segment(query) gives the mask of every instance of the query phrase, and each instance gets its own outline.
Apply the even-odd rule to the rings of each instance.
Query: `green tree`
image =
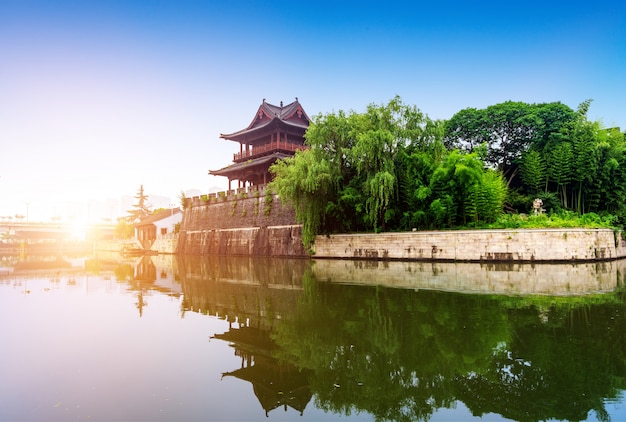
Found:
[[[501,214],[507,191],[506,184],[501,174],[495,170],[484,171],[484,162],[478,158],[477,153],[468,154],[458,150],[454,150],[443,160],[433,173],[430,184],[433,199],[430,205],[430,210],[433,214],[433,218],[438,224],[452,226],[470,222],[475,223],[479,221],[492,221]]]
[[[521,167],[521,174],[523,182],[530,188],[532,194],[536,194],[545,189],[547,181],[547,166],[543,155],[535,149],[531,149],[522,154]]]
[[[595,154],[597,158],[597,170],[587,188],[586,193],[590,198],[590,211],[607,211],[613,213],[619,217],[623,224],[626,220],[626,143],[625,135],[617,129],[602,129],[597,123],[595,133]]]
[[[336,201],[336,192],[337,168],[332,166],[330,161],[326,159],[321,149],[315,148],[303,151],[298,151],[294,157],[280,160],[272,166],[271,170],[276,176],[269,188],[275,190],[281,198],[294,207],[297,221],[303,224],[302,240],[305,246],[309,246],[325,220],[326,212],[330,202]]]
[[[590,99],[580,105],[578,109],[578,119],[573,122],[564,131],[571,140],[574,159],[572,179],[578,184],[577,197],[575,209],[582,214],[585,210],[585,205],[584,196],[586,190],[585,187],[589,185],[597,171],[596,136],[598,125],[588,121],[586,117],[587,111],[590,104]]]
[[[572,171],[572,162],[573,156],[572,147],[569,142],[562,142],[552,150],[548,158],[548,173],[551,181],[553,181],[557,186],[557,192],[560,193],[563,206],[567,208],[568,204],[567,199],[567,190],[566,188],[571,179]]]
[[[430,187],[430,183],[433,173],[437,167],[447,155],[447,151],[443,141],[443,122],[427,120],[417,142],[412,142],[405,146],[400,148],[396,157],[396,172],[398,179],[398,208],[401,213],[399,215],[398,230],[409,230],[413,228],[427,229],[432,227],[432,220],[428,212],[432,198],[432,191]]]
[[[318,232],[330,232],[386,228],[388,223],[394,216],[403,214],[398,208],[398,178],[396,164],[398,154],[408,145],[421,145],[429,140],[423,136],[428,119],[417,108],[405,105],[397,96],[385,105],[370,105],[365,113],[351,112],[347,114],[342,111],[316,117],[306,133],[306,142],[310,150],[298,153],[292,158],[272,166],[271,170],[276,176],[272,184],[273,189],[288,202],[295,205],[298,220],[303,224],[303,241],[308,244]]]
[[[482,173],[479,182],[470,187],[466,201],[466,212],[469,218],[475,223],[482,221],[488,223],[494,222],[501,214],[507,194],[507,188],[506,183],[500,172],[489,169]]]
[[[445,143],[450,148],[459,148],[471,152],[480,145],[484,143],[489,147],[485,159],[491,167],[500,169],[509,180],[517,176],[519,161],[523,153],[535,144],[538,151],[543,149],[551,134],[557,132],[567,123],[575,119],[575,114],[570,108],[558,102],[537,104],[530,104],[519,102],[508,101],[500,104],[493,105],[481,110],[469,108],[456,113],[445,125]]]

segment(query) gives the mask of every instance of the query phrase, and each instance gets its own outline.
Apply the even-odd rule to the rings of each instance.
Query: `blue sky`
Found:
[[[207,171],[228,165],[239,145],[219,138],[219,134],[246,128],[264,97],[272,104],[287,103],[298,97],[309,116],[341,110],[363,111],[369,103],[385,103],[396,95],[436,119],[446,119],[467,107],[481,108],[509,100],[533,103],[560,101],[574,108],[587,98],[593,99],[588,118],[626,129],[623,101],[626,93],[626,7],[619,1],[576,3],[556,1],[498,2],[335,2],[113,1],[56,1],[0,0],[0,144],[3,150],[0,171],[0,216],[29,212],[31,219],[47,219],[54,214],[97,217],[81,204],[91,198],[99,201],[134,195],[142,183],[149,195],[169,197],[173,203],[181,190],[197,189],[204,193],[214,186],[225,188],[228,180],[207,175]]]

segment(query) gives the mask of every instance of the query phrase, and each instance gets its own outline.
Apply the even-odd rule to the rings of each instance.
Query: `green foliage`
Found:
[[[324,159],[321,149],[314,148],[309,150],[299,151],[291,158],[279,161],[269,169],[277,176],[270,184],[270,189],[276,191],[280,198],[294,207],[297,221],[303,224],[303,243],[309,246],[325,217],[327,199],[334,193],[333,178],[333,170],[328,159]],[[265,199],[265,215],[269,214],[271,207],[271,194],[269,189]]]
[[[552,150],[548,157],[548,173],[550,181],[554,182],[557,186],[558,191],[562,194],[562,202],[567,208],[567,194],[566,185],[570,182],[573,169],[572,168],[572,164],[573,154],[571,144],[566,142],[558,144],[558,146]]]
[[[521,173],[523,182],[529,187],[532,193],[537,193],[544,189],[547,182],[547,167],[545,159],[542,154],[534,149],[531,149],[522,154],[522,158]]]
[[[482,162],[475,153],[467,154],[455,149],[442,161],[432,174],[430,188],[434,200],[430,207],[436,226],[440,227],[444,225],[452,226],[460,224],[464,225],[470,222],[476,224],[480,221],[492,221],[501,213],[507,194],[506,184],[501,174],[494,170],[484,170]]]
[[[295,208],[297,221],[303,224],[303,241],[307,247],[318,233],[452,228],[462,226],[481,227],[496,224],[502,217],[502,211],[530,213],[533,200],[540,197],[547,212],[558,214],[570,209],[579,215],[612,213],[615,225],[623,225],[626,220],[626,159],[624,134],[617,130],[607,130],[585,119],[591,101],[584,102],[576,112],[561,103],[530,104],[509,101],[480,110],[471,108],[461,111],[445,122],[431,120],[416,108],[403,104],[398,96],[385,105],[369,105],[364,113],[340,112],[316,116],[306,134],[306,143],[311,149],[297,152],[294,157],[277,162],[271,169],[275,176],[271,186],[280,197]],[[549,216],[540,216],[532,224],[590,224],[571,218],[554,221]]]
[[[592,100],[587,100],[580,105],[573,118],[569,118],[556,130],[552,130],[534,143],[531,149],[522,156],[521,165],[522,182],[517,189],[538,196],[554,194],[559,200],[548,205],[544,198],[544,208],[550,210],[569,209],[581,214],[589,212],[610,212],[618,216],[624,222],[626,198],[625,145],[623,133],[616,129],[605,129],[597,122],[588,121],[586,115]],[[543,162],[546,166],[545,173],[547,177],[541,193],[539,189],[544,178]]]
[[[119,218],[115,227],[114,232],[116,238],[124,240],[132,238],[134,235],[134,226],[125,218]]]
[[[507,192],[506,182],[500,173],[495,171],[487,171],[482,174],[481,180],[470,187],[468,196],[466,202],[467,214],[471,217],[476,225],[480,220],[489,223],[494,221],[501,215]]]
[[[624,312],[623,300],[616,295],[575,296],[475,295],[422,290],[415,292],[399,289],[345,285],[336,283],[318,283],[310,276],[303,278],[305,293],[298,302],[297,311],[277,323],[270,336],[277,346],[272,355],[278,360],[291,363],[307,374],[308,384],[319,408],[340,414],[367,412],[373,419],[383,421],[428,421],[438,409],[454,406],[459,400],[477,416],[495,412],[510,420],[585,420],[590,409],[603,409],[607,397],[619,397],[625,380],[623,336],[626,321],[618,316]],[[416,273],[431,272],[431,266],[413,267]]]
[[[581,215],[571,211],[562,211],[558,213],[533,215],[517,214],[501,214],[494,222],[487,224],[482,224],[480,228],[501,229],[510,229],[557,228],[586,228],[590,229],[601,228],[608,228],[615,229],[618,221],[615,216],[608,214],[601,215],[594,213],[589,213]]]
[[[530,146],[535,145],[541,150],[551,133],[557,132],[566,124],[576,119],[575,113],[568,107],[558,102],[537,104],[530,104],[519,102],[508,101],[481,109],[468,108],[456,113],[445,125],[445,143],[450,148],[460,148],[470,152],[483,143],[487,145],[488,149],[485,160],[490,166],[500,169],[507,174],[512,174],[516,167],[516,163]]]
[[[271,208],[273,200],[273,194],[271,189],[267,189],[266,191],[264,205],[265,203],[264,211],[264,213],[267,217],[271,212]]]
[[[426,135],[424,124],[427,119],[414,107],[405,106],[397,96],[387,104],[382,106],[369,105],[365,113],[343,112],[317,116],[305,135],[311,150],[298,152],[293,158],[278,163],[271,168],[276,176],[272,185],[279,195],[295,207],[297,220],[303,223],[303,237],[308,245],[318,232],[328,232],[385,228],[387,222],[402,214],[392,209],[398,197],[396,158],[400,151],[410,145],[421,145],[430,141]]]

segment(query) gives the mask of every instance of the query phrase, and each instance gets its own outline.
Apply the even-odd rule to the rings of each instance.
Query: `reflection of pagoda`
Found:
[[[245,129],[229,134],[221,134],[220,138],[240,142],[240,151],[234,155],[233,164],[222,169],[209,171],[209,174],[228,177],[229,181],[229,189],[232,180],[239,180],[239,188],[245,187],[247,183],[251,185],[262,185],[271,181],[270,166],[279,159],[293,156],[297,150],[304,149],[304,134],[309,126],[310,120],[297,100],[283,107],[282,100],[279,107],[263,101],[250,125]]]
[[[283,406],[286,412],[289,406],[302,414],[312,396],[308,383],[306,370],[299,370],[294,366],[287,363],[282,363],[271,357],[271,351],[277,347],[269,336],[269,331],[247,326],[236,329],[231,328],[226,333],[214,335],[216,338],[230,342],[235,349],[235,355],[241,357],[241,368],[233,371],[223,373],[223,377],[232,376],[251,383],[256,396],[268,417],[270,411]]]

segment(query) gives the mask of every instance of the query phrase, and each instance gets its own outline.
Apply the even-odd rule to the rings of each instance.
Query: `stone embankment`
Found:
[[[626,257],[626,244],[621,234],[609,229],[531,229],[527,230],[470,230],[448,231],[419,231],[399,233],[333,235],[316,237],[312,250],[312,257],[319,258],[377,260],[473,262],[558,262],[607,261]],[[187,199],[175,253],[193,255],[272,256],[292,257],[310,257],[301,242],[302,227],[296,223],[294,210],[282,203],[278,197],[261,185],[249,188]]]
[[[622,238],[621,234],[610,229],[530,229],[526,230],[469,230],[447,231],[423,231],[400,233],[332,235],[316,237],[313,255],[317,258],[368,259],[379,260],[454,261],[483,262],[487,261],[518,262],[539,262],[605,261],[626,257],[626,243]]]

